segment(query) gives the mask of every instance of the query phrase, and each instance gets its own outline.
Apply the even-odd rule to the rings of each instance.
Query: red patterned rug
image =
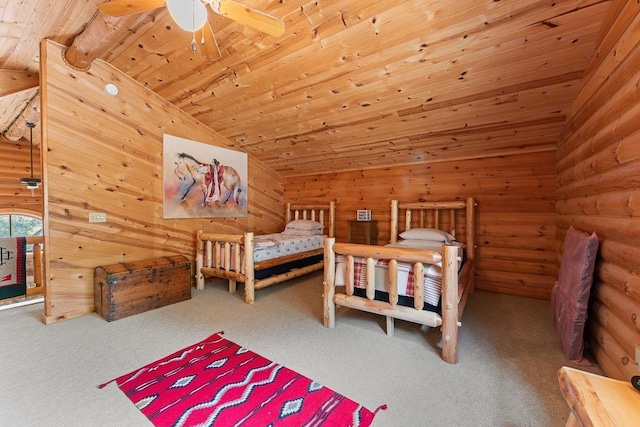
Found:
[[[340,394],[304,376],[221,337],[219,332],[200,342],[99,386],[102,388],[113,381],[149,419],[155,426],[304,426],[369,426],[378,410],[387,408],[384,404],[373,412]]]

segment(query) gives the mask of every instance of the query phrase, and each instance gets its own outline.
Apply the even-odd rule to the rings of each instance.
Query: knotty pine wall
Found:
[[[22,141],[18,142],[13,142],[0,137],[0,151],[2,154],[0,157],[0,213],[24,213],[33,215],[41,218],[43,210],[42,203],[42,189],[35,189],[33,194],[23,184],[19,184],[21,178],[30,176],[30,146],[29,142]],[[41,177],[40,166],[40,151],[38,146],[34,146],[34,177]]]
[[[562,242],[569,225],[587,232],[595,231],[601,240],[592,290],[587,333],[589,343],[597,361],[607,375],[615,378],[628,380],[631,376],[639,374],[634,365],[635,347],[640,345],[640,173],[640,3],[617,0],[612,6],[610,15],[603,25],[596,53],[584,76],[580,93],[570,111],[566,129],[559,143],[557,166],[559,181],[557,212],[557,230],[558,242]]]
[[[463,200],[467,197],[475,197],[477,202],[476,240],[477,246],[476,285],[478,289],[515,295],[547,299],[556,278],[555,231],[555,200],[556,180],[554,151],[472,160],[468,160],[322,174],[293,178],[285,178],[285,199],[306,202],[337,200],[336,236],[338,241],[347,241],[347,220],[356,219],[356,209],[368,209],[372,210],[372,219],[378,220],[378,244],[387,244],[390,237],[390,200],[395,199],[402,201],[420,201]]]
[[[249,156],[249,216],[245,218],[163,220],[162,215],[162,139],[164,133],[233,149],[232,144],[215,132],[106,63],[96,61],[88,72],[75,71],[63,63],[61,46],[44,41],[41,48],[42,101],[45,191],[45,234],[47,245],[46,269],[49,279],[46,290],[45,319],[47,323],[88,313],[94,310],[93,271],[96,266],[151,258],[173,254],[181,254],[193,259],[195,255],[195,235],[197,228],[233,234],[251,229],[257,232],[274,232],[283,226],[283,186],[279,177]],[[107,212],[107,223],[88,223],[89,212]],[[120,93],[115,97],[108,95],[103,88],[108,81],[117,84]]]

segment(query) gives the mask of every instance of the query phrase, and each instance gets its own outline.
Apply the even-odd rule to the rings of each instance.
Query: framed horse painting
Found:
[[[248,171],[247,154],[215,146],[170,135],[164,133],[163,140],[163,218],[247,217],[248,201]]]

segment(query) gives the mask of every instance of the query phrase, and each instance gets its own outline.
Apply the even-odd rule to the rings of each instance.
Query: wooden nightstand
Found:
[[[377,220],[366,221],[348,220],[348,242],[371,245],[377,245]]]

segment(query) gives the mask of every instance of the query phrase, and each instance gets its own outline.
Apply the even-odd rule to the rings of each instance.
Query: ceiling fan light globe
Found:
[[[205,7],[201,0],[166,0],[166,6],[170,14],[179,27],[187,31],[193,32],[203,27],[207,19],[207,12]]]

